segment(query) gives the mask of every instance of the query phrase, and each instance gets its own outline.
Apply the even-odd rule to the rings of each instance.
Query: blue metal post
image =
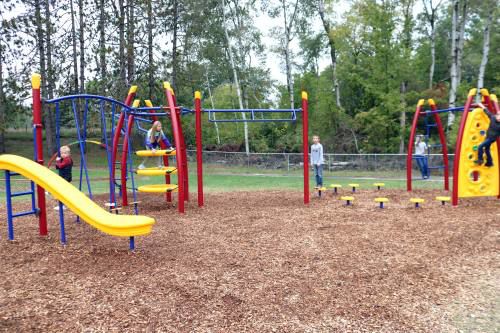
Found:
[[[9,240],[13,241],[14,239],[13,219],[11,191],[10,172],[9,170],[5,170],[6,193],[7,209],[8,234]]]
[[[129,242],[129,248],[130,250],[134,250],[135,248],[135,239],[134,237],[130,237]]]
[[[61,243],[64,245],[66,245],[65,225],[64,222],[64,206],[61,201],[58,202],[59,212],[60,229],[60,233]]]

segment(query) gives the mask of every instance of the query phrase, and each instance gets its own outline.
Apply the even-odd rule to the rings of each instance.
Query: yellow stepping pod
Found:
[[[435,198],[438,202],[439,201],[443,204],[441,205],[445,205],[446,202],[450,202],[451,200],[452,199],[448,196],[438,196]]]
[[[153,185],[147,185],[139,186],[137,190],[140,192],[149,193],[160,193],[177,192],[178,190],[178,185],[172,184],[155,184]]]
[[[346,205],[349,206],[351,205],[354,200],[354,197],[350,196],[342,196],[340,199],[344,201],[346,201]]]
[[[334,189],[334,194],[337,194],[338,193],[338,189],[343,187],[341,186],[343,185],[337,184],[331,184],[330,187]]]
[[[386,185],[383,183],[374,183],[373,186],[377,187],[378,190],[382,190],[380,189]]]
[[[176,154],[176,150],[174,149],[172,150],[157,150],[154,152],[150,150],[144,150],[136,151],[136,155],[142,157],[161,156],[175,156]]]
[[[349,187],[352,187],[352,191],[353,193],[356,192],[356,188],[360,187],[359,186],[359,184],[353,183],[349,184],[348,183]]]
[[[163,167],[159,168],[148,168],[135,170],[138,175],[147,176],[157,176],[173,174],[177,173],[177,168],[175,167]]]
[[[421,203],[424,203],[425,201],[424,199],[420,198],[412,198],[411,197],[410,202],[415,204],[415,208],[419,208]]]
[[[388,198],[375,198],[374,201],[378,203],[380,208],[384,208],[384,203],[390,202]]]

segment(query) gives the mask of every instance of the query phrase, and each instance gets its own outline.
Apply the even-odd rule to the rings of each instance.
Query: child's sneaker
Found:
[[[145,169],[145,168],[144,164],[140,164],[138,167],[138,169]]]
[[[492,167],[493,165],[493,163],[488,161],[484,166],[487,167]]]
[[[483,160],[477,160],[473,162],[478,165],[479,165],[479,166],[483,164]]]

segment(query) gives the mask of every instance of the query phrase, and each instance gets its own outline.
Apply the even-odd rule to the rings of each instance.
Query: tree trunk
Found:
[[[128,16],[127,25],[127,82],[129,86],[135,78],[135,58],[134,39],[135,29],[134,6],[134,0],[128,0],[127,5],[127,12]]]
[[[99,68],[101,83],[101,95],[106,96],[107,94],[107,74],[106,51],[105,26],[105,0],[99,0],[100,11],[98,28],[99,30],[99,57],[100,61]]]
[[[490,46],[490,29],[493,19],[493,10],[490,10],[488,16],[485,26],[484,31],[483,45],[482,54],[482,58],[479,70],[478,81],[477,87],[479,91],[479,89],[484,88],[484,79],[485,71],[488,61],[489,52]],[[480,102],[479,97],[478,98],[477,102]]]
[[[464,45],[465,33],[465,28],[467,16],[467,0],[461,0],[463,1],[462,6],[462,11],[460,23],[460,28],[458,38],[457,62],[457,90],[461,81],[462,67],[461,68],[462,62]]]
[[[401,102],[402,110],[400,114],[400,139],[399,154],[403,154],[405,151],[405,144],[406,116],[406,102],[405,95],[407,91],[408,82],[404,80],[401,84],[400,90],[401,96]]]
[[[72,52],[73,52],[72,56],[73,62],[73,75],[74,93],[78,95],[79,87],[78,67],[77,52],[77,40],[75,22],[75,12],[73,2],[73,0],[70,0],[71,21],[72,27],[71,26],[72,48]]]
[[[458,36],[457,32],[458,22],[459,0],[453,0],[452,19],[451,44],[451,58],[450,79],[449,104],[449,108],[455,107],[456,102],[458,71],[457,65],[458,61]],[[448,127],[452,126],[454,122],[454,115],[451,111],[448,114]]]
[[[178,59],[177,41],[178,37],[178,18],[179,14],[178,9],[178,0],[173,0],[173,33],[172,56],[172,85],[174,90],[177,91],[177,79]]]
[[[228,51],[230,63],[233,73],[234,83],[236,88],[239,105],[240,110],[244,109],[243,104],[242,96],[236,66],[234,61],[234,57],[226,24],[225,9],[225,2],[226,1],[222,0],[223,24],[224,33],[227,41],[228,47]],[[249,149],[248,128],[248,124],[246,121],[246,115],[243,111],[241,114],[244,121],[243,126],[244,124],[244,131],[245,151],[248,156],[249,154]]]
[[[333,85],[336,97],[336,103],[337,107],[342,108],[340,100],[340,90],[337,75],[337,67],[336,50],[335,41],[333,37],[330,33],[331,27],[329,22],[325,16],[325,7],[324,0],[319,0],[319,13],[328,41],[330,50],[330,54],[332,65],[332,75]]]
[[[119,10],[119,17],[118,22],[119,28],[118,26],[119,32],[119,58],[120,80],[120,88],[119,86],[120,96],[125,95],[126,87],[126,70],[125,47],[125,9],[124,0],[118,0]]]
[[[84,18],[84,7],[83,0],[78,0],[79,8],[79,35],[80,57],[80,93],[85,93],[85,48],[84,33],[85,29]]]
[[[0,153],[6,153],[5,140],[6,121],[5,116],[5,96],[4,92],[3,71],[3,46],[0,39]],[[0,32],[2,32],[2,23],[0,23]]]
[[[287,79],[287,87],[289,95],[291,109],[294,109],[294,86],[292,72],[292,68],[290,50],[289,46],[292,39],[291,36],[291,29],[293,24],[293,20],[291,21],[289,26],[286,9],[286,0],[281,0],[282,4],[283,13],[284,19],[285,43],[285,47],[284,51],[285,55],[286,75]],[[295,6],[296,11],[297,7],[298,0]]]
[[[433,89],[433,80],[435,68],[435,31],[434,22],[432,22],[431,25],[431,35],[430,39],[431,45],[431,63],[429,73],[429,89]]]
[[[46,41],[46,46],[47,68],[46,85],[48,97],[50,99],[54,98],[54,76],[52,62],[52,48],[51,37],[52,29],[50,13],[50,7],[49,0],[45,0],[44,4],[45,8],[45,26],[46,32],[44,37]],[[46,107],[45,109],[45,131],[48,151],[50,154],[55,153],[57,149],[55,139],[55,120],[54,113]]]
[[[212,109],[216,109],[215,108],[213,97],[211,92],[211,88],[209,79],[208,72],[205,72],[207,82],[207,86],[210,100]],[[216,137],[217,145],[221,146],[220,145],[220,136],[219,132],[218,123],[216,122],[214,122],[214,126],[216,133]],[[213,118],[216,119],[216,113],[213,113]]]
[[[153,19],[154,21],[152,6],[152,0],[146,0],[147,10],[147,18],[148,22],[147,24],[148,46],[148,97],[152,99],[154,88],[154,70],[153,45]]]

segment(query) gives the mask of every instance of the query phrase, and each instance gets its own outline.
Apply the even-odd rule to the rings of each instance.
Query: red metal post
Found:
[[[197,175],[198,197],[198,206],[201,207],[204,205],[203,182],[203,172],[202,149],[202,122],[201,114],[202,116],[201,103],[201,93],[197,90],[194,97],[195,111],[196,133],[196,149],[197,159],[196,157],[197,165]]]
[[[302,94],[302,106],[303,128],[303,162],[304,184],[304,204],[308,204],[310,199],[309,190],[309,153],[308,130],[308,96],[307,92],[303,91]]]
[[[37,163],[44,166],[43,145],[43,132],[42,119],[42,107],[40,86],[41,84],[41,74],[32,74],[32,90],[33,112],[33,125],[35,132],[35,139]],[[37,185],[37,195],[39,214],[39,234],[45,237],[48,233],[46,210],[45,190],[41,186]]]
[[[132,130],[134,122],[134,115],[129,115],[127,122],[126,134],[123,140],[122,152],[121,159],[121,178],[122,206],[128,206],[128,194],[126,184],[127,186],[128,152],[129,140]],[[138,107],[140,103],[140,100],[134,100],[133,107]],[[120,116],[121,117],[125,114],[122,112]]]
[[[443,159],[444,169],[444,189],[449,192],[449,161],[448,157],[447,144],[444,130],[442,124],[441,119],[438,113],[434,113],[434,118],[436,122],[442,148]],[[433,99],[429,99],[428,102],[430,106],[432,111],[436,111],[437,107]]]
[[[457,136],[454,161],[453,176],[452,204],[454,206],[458,205],[458,199],[459,163],[461,156],[461,149],[463,138],[465,126],[472,101],[476,94],[477,90],[474,88],[469,91],[468,97],[466,102],[464,108],[459,129]]]
[[[410,135],[408,142],[407,155],[406,163],[407,171],[407,191],[412,191],[412,173],[413,147],[415,139],[416,130],[418,123],[418,121],[422,107],[426,101],[424,99],[420,99],[417,104],[417,105],[411,128]]]
[[[178,210],[180,213],[184,213],[184,200],[185,202],[184,193],[184,170],[183,163],[184,155],[178,150],[182,149],[181,143],[179,119],[176,111],[175,104],[171,88],[169,83],[165,82],[164,85],[164,89],[167,101],[167,104],[170,111],[174,139],[177,147],[176,146],[177,151],[176,158],[177,163],[178,185]]]
[[[118,147],[122,128],[123,128],[124,119],[125,115],[122,111],[116,125],[112,145],[112,166],[110,178],[110,182],[115,182],[116,166],[116,160]],[[137,86],[131,86],[129,90],[128,94],[124,103],[125,105],[130,106],[136,94]],[[122,185],[122,194],[125,190],[126,193],[126,185]],[[114,202],[115,199],[115,193],[112,193],[112,198]]]

